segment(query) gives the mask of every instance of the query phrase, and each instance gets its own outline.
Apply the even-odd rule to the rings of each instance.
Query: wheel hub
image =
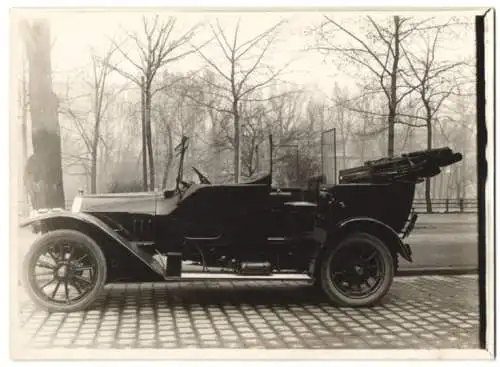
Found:
[[[69,273],[69,266],[66,264],[62,264],[55,270],[55,274],[57,278],[62,279],[67,278]]]
[[[354,265],[354,270],[356,274],[360,276],[364,275],[364,270],[362,266],[358,265]]]

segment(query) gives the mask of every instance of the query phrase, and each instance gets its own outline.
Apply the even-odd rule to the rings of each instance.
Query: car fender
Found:
[[[339,223],[336,227],[332,234],[334,237],[353,231],[365,231],[374,234],[390,247],[390,249],[399,254],[407,261],[412,262],[412,256],[411,251],[408,245],[404,244],[398,233],[394,231],[394,229],[381,221],[370,217],[356,217],[354,218],[349,218]]]
[[[35,216],[20,223],[19,227],[24,228],[30,226],[34,227],[34,231],[39,231],[44,232],[59,229],[74,229],[89,235],[88,230],[89,226],[95,230],[98,230],[100,235],[104,235],[111,239],[113,244],[121,246],[156,273],[162,275],[162,271],[157,262],[146,255],[129,241],[111,228],[111,227],[98,218],[89,214],[81,212],[60,211],[62,212],[51,212]],[[99,241],[95,241],[100,245]]]
[[[403,243],[402,239],[398,235],[390,226],[376,219],[369,217],[352,217],[344,220],[338,223],[332,228],[325,232],[323,244],[318,247],[317,251],[310,265],[309,274],[315,274],[319,269],[322,257],[327,248],[336,244],[338,239],[342,238],[349,233],[360,232],[365,232],[373,234],[382,240],[389,248],[393,253],[401,255],[406,261],[413,262],[412,255],[409,245]]]
[[[108,234],[116,240],[121,242],[126,240],[114,232],[108,225],[98,218],[89,214],[81,212],[59,211],[56,212],[50,211],[46,213],[35,215],[26,220],[22,221],[19,225],[19,227],[24,228],[32,225],[34,232],[43,231],[43,228],[51,228],[51,224],[58,221],[64,221],[65,219],[77,222],[81,222],[92,225]]]

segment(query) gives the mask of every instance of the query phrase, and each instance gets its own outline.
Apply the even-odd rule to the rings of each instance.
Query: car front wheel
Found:
[[[106,279],[106,260],[100,247],[89,237],[81,232],[70,230],[58,230],[48,233],[35,241],[26,255],[23,265],[23,272],[24,284],[31,299],[39,306],[51,312],[70,312],[82,310],[88,307],[96,300],[104,286]]]
[[[367,233],[354,233],[346,237],[337,244],[327,250],[321,268],[321,285],[323,290],[332,302],[340,306],[355,307],[365,307],[374,305],[384,297],[392,285],[394,274],[394,262],[392,254],[387,247],[379,238]]]

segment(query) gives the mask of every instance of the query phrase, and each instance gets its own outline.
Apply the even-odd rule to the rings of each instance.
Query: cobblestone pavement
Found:
[[[426,276],[397,278],[383,304],[369,309],[338,308],[328,304],[324,298],[303,282],[283,282],[243,281],[110,285],[93,309],[83,312],[67,314],[58,313],[50,314],[38,309],[25,297],[20,300],[21,331],[30,347],[105,348],[324,348],[478,348],[478,307],[477,276]]]

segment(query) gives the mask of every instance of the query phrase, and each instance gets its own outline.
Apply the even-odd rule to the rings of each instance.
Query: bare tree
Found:
[[[68,116],[74,125],[79,138],[83,141],[84,147],[83,156],[73,154],[73,158],[80,162],[87,172],[90,178],[90,193],[97,193],[97,180],[99,148],[100,144],[107,144],[101,133],[102,125],[106,117],[106,114],[111,104],[116,101],[116,97],[128,86],[124,85],[111,91],[108,85],[108,77],[112,70],[109,65],[109,61],[116,49],[113,45],[105,53],[103,57],[98,56],[93,50],[91,53],[91,73],[90,78],[83,81],[91,92],[80,95],[76,98],[70,98],[69,92],[70,87],[68,85],[67,97],[60,109],[64,114]],[[72,105],[82,97],[88,98],[88,104],[79,108]]]
[[[141,120],[143,135],[143,180],[144,190],[148,190],[147,175],[149,158],[149,188],[153,189],[155,185],[155,174],[154,157],[152,143],[151,114],[151,104],[153,96],[165,86],[154,88],[153,83],[160,69],[171,63],[176,62],[196,51],[196,49],[184,49],[194,36],[199,25],[195,25],[177,38],[171,37],[176,24],[175,17],[170,17],[161,22],[157,14],[152,21],[143,16],[143,33],[141,37],[137,32],[127,32],[127,39],[134,42],[134,47],[139,56],[137,61],[121,44],[113,43],[125,61],[136,71],[133,73],[129,72],[115,64],[109,63],[110,67],[138,86],[141,91],[142,113]]]
[[[233,118],[234,163],[234,180],[238,183],[241,177],[241,113],[242,103],[250,101],[253,93],[260,92],[274,81],[287,66],[274,71],[270,66],[264,64],[265,57],[276,38],[278,30],[284,22],[280,22],[263,32],[246,41],[240,41],[239,36],[240,22],[239,18],[230,39],[218,21],[211,28],[213,36],[224,57],[219,63],[198,49],[198,53],[208,65],[220,78],[210,79],[199,76],[211,89],[210,93],[220,97],[220,104],[216,105],[197,100],[201,104],[210,109],[229,114]]]
[[[282,178],[285,178],[288,182],[292,181],[297,184],[305,178],[303,167],[307,169],[308,165],[306,152],[310,138],[316,134],[310,121],[303,119],[303,108],[305,104],[304,94],[302,90],[294,90],[290,92],[279,94],[269,102],[271,108],[263,115],[267,117],[269,130],[273,135],[273,152],[279,155],[276,159],[276,167],[283,166]],[[265,137],[267,140],[267,133]]]
[[[241,111],[241,117],[245,122],[242,127],[241,138],[241,156],[242,176],[249,178],[253,176],[261,167],[259,149],[262,149],[261,144],[265,142],[267,136],[271,133],[272,127],[269,120],[266,117],[266,108],[262,105],[246,104]]]
[[[356,127],[356,116],[352,116],[353,114],[349,107],[349,92],[345,88],[341,89],[337,83],[334,88],[333,99],[333,109],[331,113],[336,129],[336,136],[338,140],[338,147],[340,151],[341,160],[338,169],[349,169],[353,159],[356,160],[357,158],[351,156],[352,148],[350,142],[353,131]]]
[[[386,101],[386,113],[375,113],[371,111],[364,111],[357,108],[352,109],[363,114],[370,113],[387,119],[387,124],[378,133],[387,130],[387,156],[393,156],[394,152],[395,123],[404,123],[403,119],[398,119],[398,106],[406,96],[413,92],[399,83],[399,76],[401,69],[401,48],[404,41],[414,32],[429,28],[425,25],[429,20],[416,21],[408,17],[401,17],[396,15],[391,17],[386,22],[376,21],[370,16],[365,18],[366,24],[359,29],[367,28],[363,34],[347,27],[325,15],[325,21],[316,29],[317,39],[316,49],[328,55],[333,52],[343,55],[347,62],[355,64],[368,72],[376,80],[378,85],[369,92],[376,94],[382,92]],[[348,37],[346,42],[335,42],[335,34],[340,33]]]
[[[408,73],[402,73],[402,79],[406,82],[410,89],[416,91],[420,99],[421,104],[424,110],[423,114],[415,117],[424,121],[424,125],[427,133],[427,139],[426,143],[428,151],[433,148],[433,122],[443,103],[452,93],[456,92],[459,85],[460,84],[454,76],[458,69],[466,64],[462,61],[451,62],[449,61],[440,61],[438,55],[441,38],[449,23],[435,27],[434,33],[427,32],[422,37],[425,43],[423,56],[419,56],[408,48],[402,47],[404,55],[407,60],[410,67]],[[432,212],[431,189],[431,179],[427,178],[425,182],[425,191],[426,209],[428,213]]]
[[[449,168],[454,179],[449,189],[454,190],[454,194],[457,200],[467,197],[471,192],[475,190],[477,179],[477,172],[474,164],[470,165],[470,162],[475,160],[475,140],[476,132],[474,106],[466,92],[467,88],[459,84],[456,91],[451,94],[448,101],[442,105],[439,116],[434,118],[433,123],[434,130],[433,137],[433,144],[439,143],[450,145],[460,146],[463,157],[462,161],[455,165]],[[433,193],[438,180],[443,175],[439,175],[433,182]],[[447,193],[447,199],[451,195],[451,191]]]
[[[357,147],[357,151],[361,162],[365,161],[365,159],[375,153],[373,148],[370,149],[369,139],[372,128],[375,124],[376,116],[373,115],[367,112],[360,114],[361,121],[358,129],[353,129],[354,142]],[[359,103],[360,108],[365,111],[369,111],[373,108],[373,104],[378,102],[369,96],[364,96]],[[381,147],[379,152],[375,154],[383,154],[384,147]]]
[[[34,21],[30,23],[25,21],[21,23],[29,64],[29,94],[32,131],[33,155],[29,158],[26,167],[26,182],[31,193],[31,201],[34,209],[56,207],[65,208],[61,155],[61,142],[58,115],[58,99],[53,91],[52,82],[50,26],[46,21]]]
[[[157,139],[157,147],[156,151],[157,153],[156,162],[161,162],[163,165],[163,173],[161,181],[162,187],[166,187],[169,179],[169,174],[171,170],[174,156],[174,144],[173,131],[175,119],[175,116],[178,112],[179,105],[174,98],[173,102],[169,92],[165,90],[165,93],[161,93],[152,105],[152,113],[156,114],[156,118],[158,121],[157,131],[155,135]]]
[[[190,147],[185,156],[185,165],[189,164],[190,159],[197,156],[198,150],[206,146],[208,136],[205,132],[206,128],[203,122],[207,117],[207,109],[186,96],[191,94],[204,101],[205,92],[203,84],[189,73],[164,73],[161,83],[163,87],[152,104],[152,112],[157,123],[153,124],[156,148],[155,150],[157,166],[162,168],[157,178],[164,188],[170,183],[170,175],[174,160],[174,147],[181,138],[186,135],[190,137]],[[202,160],[209,159],[203,151]]]
[[[231,145],[231,138],[228,145],[220,138],[226,135],[228,125],[230,122],[230,115],[223,111],[218,110],[217,106],[220,106],[223,101],[221,96],[206,91],[203,95],[205,99],[204,104],[206,107],[210,124],[209,128],[210,132],[210,139],[209,143],[210,155],[209,153],[210,160],[209,169],[210,177],[220,181],[224,180],[221,174],[223,170],[223,153],[227,148],[234,149]],[[207,70],[207,71],[203,78],[208,78],[209,82],[204,82],[206,88],[213,84],[217,76],[212,70]]]
[[[117,90],[121,90],[123,86],[119,85],[114,86],[109,79],[108,88],[108,93],[113,99],[112,103],[108,104],[105,121],[100,130],[102,149],[99,149],[98,166],[98,174],[101,175],[99,181],[104,189],[114,191],[143,191],[143,186],[141,164],[141,159],[142,143],[141,139],[142,133],[140,126],[140,101],[126,93],[122,93],[110,94]],[[131,86],[134,92],[134,87],[128,83],[127,91]],[[131,123],[131,121],[136,121],[139,123]]]
[[[109,67],[109,61],[115,50],[114,48],[110,48],[106,53],[102,62],[101,63],[95,54],[92,55],[92,64],[93,80],[91,86],[94,92],[93,95],[93,112],[94,124],[91,149],[91,192],[96,194],[97,184],[97,160],[99,143],[101,139],[100,128],[104,115],[108,106],[109,100],[105,101],[105,91],[107,78],[111,70]]]

